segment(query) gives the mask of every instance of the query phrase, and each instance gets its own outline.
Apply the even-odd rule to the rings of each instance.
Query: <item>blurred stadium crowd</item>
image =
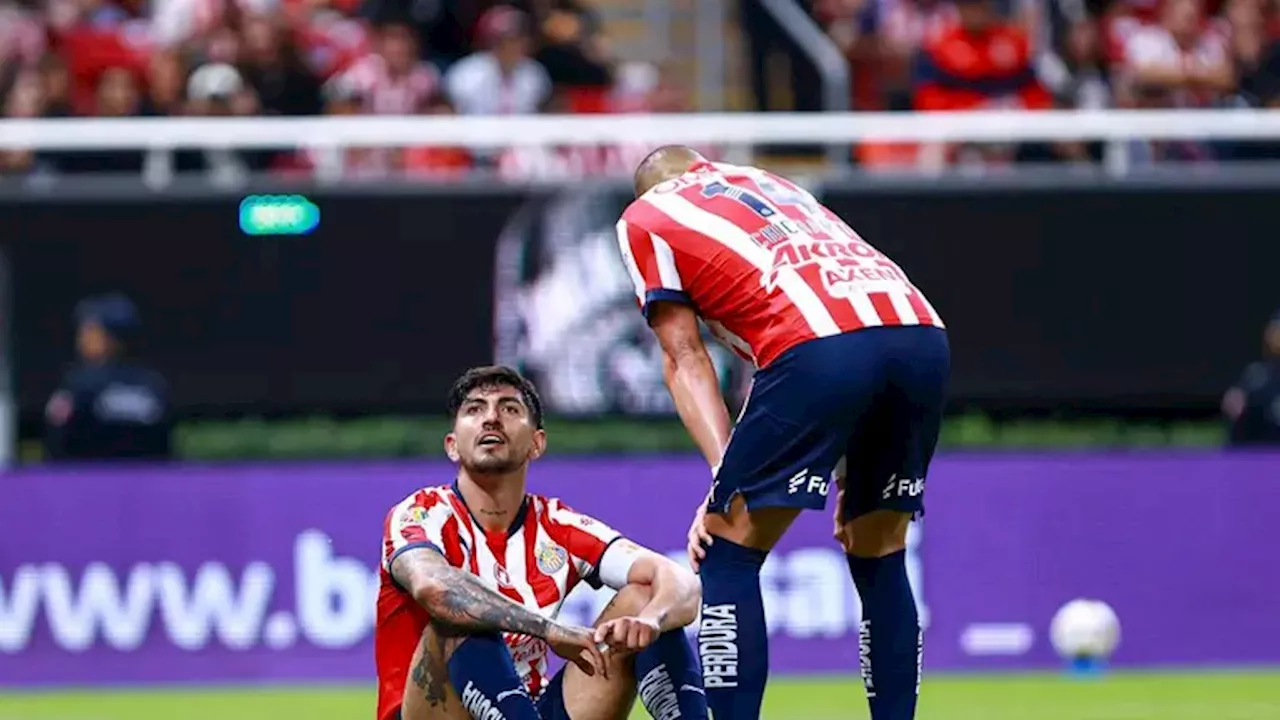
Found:
[[[80,116],[209,116],[350,114],[522,114],[542,112],[666,111],[686,109],[686,99],[664,70],[647,63],[614,63],[595,14],[575,0],[521,3],[391,0],[4,0],[0,2],[0,88],[5,116],[21,118]],[[427,147],[394,152],[348,149],[341,158],[319,158],[313,150],[238,154],[249,170],[306,173],[327,162],[347,176],[384,176],[389,170],[429,174],[451,173],[501,160],[493,157],[476,158],[459,149]],[[0,173],[135,171],[143,170],[147,157],[142,152],[56,154],[0,152]],[[218,164],[208,153],[179,153],[176,163],[179,172]]]
[[[0,95],[6,117],[232,115],[394,114],[679,111],[691,109],[690,69],[614,58],[595,0],[0,0]],[[1280,0],[810,0],[802,3],[851,61],[854,110],[960,110],[997,107],[1046,108],[1280,106]],[[178,172],[233,165],[241,170],[304,174],[327,171],[347,177],[384,177],[389,173],[440,176],[489,165],[520,172],[530,158],[503,153],[479,157],[459,149],[423,147],[392,152],[358,149],[239,153],[179,152],[172,162]],[[731,3],[746,46],[748,84],[758,109],[822,110],[821,82],[804,49],[758,0]],[[1,151],[0,174],[142,171],[149,161],[146,152],[76,153]],[[1100,148],[1068,143],[1042,148],[980,148],[987,160],[1016,152],[1040,160],[1097,160]],[[1140,148],[1155,159],[1192,160],[1273,151],[1175,143]],[[870,167],[918,162],[921,147],[867,144],[856,150],[858,162]],[[580,170],[625,171],[643,149],[611,148],[571,159]],[[778,83],[775,58],[790,55],[790,76]]]

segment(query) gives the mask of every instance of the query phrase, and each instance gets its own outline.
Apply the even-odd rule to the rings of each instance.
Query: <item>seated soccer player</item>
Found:
[[[527,468],[547,448],[540,400],[532,384],[510,368],[490,367],[469,370],[454,384],[448,404],[455,426],[445,439],[446,452],[460,468],[452,483],[418,490],[391,509],[384,526],[383,557],[375,639],[378,677],[378,720],[436,720],[460,718],[523,720],[624,720],[638,695],[653,718],[708,718],[698,663],[682,629],[696,618],[701,588],[692,573],[655,552],[637,546],[603,523],[572,510],[557,499],[526,493]],[[594,587],[609,586],[619,591],[590,629],[557,623],[557,613],[571,590],[582,580]],[[550,651],[570,661],[552,677],[547,662]]]

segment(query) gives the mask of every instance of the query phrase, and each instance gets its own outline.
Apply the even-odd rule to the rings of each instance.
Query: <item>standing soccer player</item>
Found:
[[[448,405],[455,425],[445,439],[446,452],[461,467],[453,484],[419,489],[390,510],[385,522],[375,641],[378,682],[377,720],[626,720],[637,695],[653,718],[707,720],[707,706],[695,657],[682,630],[696,617],[699,592],[695,576],[669,559],[634,544],[602,522],[576,512],[556,499],[526,493],[527,467],[546,447],[540,400],[532,384],[508,367],[472,368],[454,384]],[[580,581],[619,590],[592,628],[572,627],[555,620],[567,596]],[[554,652],[571,662],[553,676],[549,675],[548,652]]]
[[[758,168],[711,163],[690,148],[670,145],[654,152],[639,165],[635,177],[636,199],[616,224],[621,249],[641,306],[664,351],[664,376],[681,419],[712,467],[713,482],[705,505],[699,508],[689,534],[689,556],[704,585],[699,647],[708,702],[716,720],[758,720],[768,670],[766,628],[758,577],[763,561],[802,510],[825,508],[831,479],[837,485],[836,532],[861,599],[860,657],[873,720],[911,720],[919,689],[921,631],[905,564],[906,536],[911,519],[923,513],[924,479],[938,439],[949,370],[949,347],[941,318],[898,267],[804,189]],[[730,419],[699,329],[699,316],[717,338],[758,367],[747,403],[730,435]]]

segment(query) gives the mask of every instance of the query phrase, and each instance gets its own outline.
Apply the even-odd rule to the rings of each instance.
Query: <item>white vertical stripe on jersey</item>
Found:
[[[889,291],[887,294],[902,325],[908,325],[919,324],[920,319],[914,309],[911,305],[906,291]]]
[[[615,227],[622,257],[635,288],[636,297],[643,306],[646,292],[646,282],[636,262],[630,243],[628,224],[625,220],[619,220]]]
[[[772,269],[772,257],[769,252],[752,241],[748,233],[727,220],[696,206],[676,193],[650,194],[645,199],[677,223],[721,243],[756,267],[764,276]],[[840,334],[841,330],[819,297],[794,270],[787,269],[779,273],[777,285],[796,306],[816,336],[825,337]]]
[[[660,281],[664,288],[672,290],[684,290],[677,268],[673,252],[670,246],[665,240],[655,233],[649,233],[653,248]]]

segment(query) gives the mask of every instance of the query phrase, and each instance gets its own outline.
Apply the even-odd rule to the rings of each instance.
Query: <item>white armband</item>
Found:
[[[628,583],[629,574],[634,563],[644,555],[646,551],[635,543],[623,538],[619,538],[608,546],[600,560],[598,576],[601,582],[605,585],[616,590],[625,587]]]

